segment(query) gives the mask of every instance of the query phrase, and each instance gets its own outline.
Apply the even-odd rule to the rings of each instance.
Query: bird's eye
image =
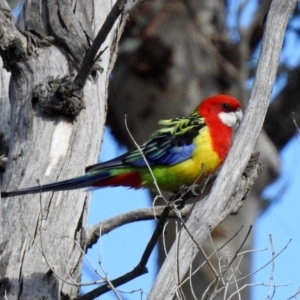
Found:
[[[225,110],[229,110],[230,109],[230,105],[226,103],[223,103],[222,106]]]

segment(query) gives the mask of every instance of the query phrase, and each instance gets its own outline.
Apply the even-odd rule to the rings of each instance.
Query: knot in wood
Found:
[[[72,117],[78,116],[81,110],[85,108],[85,105],[83,99],[83,90],[77,85],[73,83],[72,78],[68,77],[61,78],[57,77],[55,78],[51,76],[47,78],[45,82],[43,82],[36,86],[34,91],[33,100],[38,102],[42,111],[50,115],[59,115],[74,116]]]
[[[3,61],[3,67],[8,71],[12,71],[16,67],[17,63],[23,60],[27,57],[27,53],[23,41],[21,41],[20,34],[16,35],[14,29],[11,24],[4,22],[0,22],[0,55]]]

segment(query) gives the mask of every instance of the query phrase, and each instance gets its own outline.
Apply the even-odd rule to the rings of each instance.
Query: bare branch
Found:
[[[81,65],[81,67],[75,79],[74,83],[79,86],[83,87],[94,65],[97,54],[100,48],[106,39],[116,21],[123,12],[125,7],[126,0],[119,0],[115,2],[115,3],[98,33],[90,48],[86,54]]]
[[[274,274],[275,267],[275,263],[274,254],[275,256],[274,248],[273,244],[272,235],[269,235],[269,238],[271,246],[272,263],[271,275],[270,276],[270,284],[268,293],[267,298],[268,299],[272,299],[275,292],[275,288],[271,297],[271,291],[273,286]]]
[[[117,287],[131,280],[148,272],[146,266],[150,256],[154,248],[157,243],[160,236],[164,229],[164,225],[172,208],[172,202],[169,206],[165,206],[160,218],[158,222],[155,230],[149,242],[148,243],[139,263],[133,270],[113,280],[111,280],[109,285],[105,284],[93,290],[78,298],[77,300],[89,300],[99,296],[111,290],[110,285]]]
[[[224,269],[223,274],[227,271],[232,264],[238,256],[238,255],[240,252],[245,243],[249,236],[251,232],[252,228],[252,227],[251,225],[245,237],[240,246],[236,252],[232,259],[229,263],[225,270]]]
[[[298,297],[297,297],[300,293],[300,287],[299,287],[297,292],[287,299],[288,300],[293,300],[291,299],[297,300]]]
[[[241,281],[252,276],[257,273],[261,270],[265,268],[268,265],[281,254],[286,250],[289,245],[291,241],[291,238],[287,243],[282,249],[282,250],[277,253],[274,257],[258,269],[255,271],[239,279],[239,281]]]
[[[86,232],[86,237],[85,244],[87,249],[92,247],[102,235],[108,234],[111,231],[123,225],[139,221],[152,220],[156,218],[160,218],[164,210],[164,206],[156,206],[132,211],[117,216],[103,221],[88,228]],[[179,211],[184,219],[186,217],[190,214],[193,204],[189,204]],[[171,211],[168,217],[171,218],[178,218],[177,213],[173,211]]]
[[[288,20],[298,1],[294,0],[286,1],[274,0],[269,11],[259,62],[253,88],[245,116],[225,163],[221,170],[212,190],[206,200],[197,203],[187,223],[189,230],[197,240],[198,244],[202,244],[207,237],[209,232],[214,228],[231,213],[237,209],[241,203],[242,194],[246,192],[247,184],[242,180],[238,185],[239,180],[252,152],[262,127],[263,122],[268,106],[277,71],[279,57]],[[175,277],[170,275],[171,270],[170,267],[176,263],[176,252],[173,246],[159,273],[149,297],[155,299],[171,299],[177,287]],[[184,231],[181,237],[179,267],[182,279],[189,267],[189,262],[192,258],[193,254],[193,243],[187,233]],[[258,168],[254,172],[256,178]]]
[[[237,285],[245,279],[249,277],[265,268],[269,264],[275,265],[275,259],[282,253],[286,250],[291,240],[289,240],[285,246],[275,255],[273,252],[273,245],[272,248],[272,258],[268,262],[263,265],[256,271],[246,275],[241,278],[236,278],[235,273],[239,271],[239,267],[244,254],[250,252],[248,251],[238,252],[238,254],[234,256],[232,260],[239,257],[239,261],[236,267],[231,266],[232,275],[228,277],[221,287],[218,288],[218,282],[216,285],[214,290],[209,294],[208,293],[211,287],[220,277],[213,280],[207,288],[205,292],[202,297],[202,299],[206,299],[210,295],[210,299],[214,299],[225,289],[224,295],[224,299],[232,299],[236,295],[240,296],[240,292],[247,287],[252,285],[246,284],[240,287]],[[287,286],[288,284],[276,285],[271,282],[268,284],[260,283],[256,283],[253,285],[261,285],[269,287],[269,292],[273,286],[274,290],[272,297],[267,299],[272,299],[275,292],[276,287]],[[236,285],[236,291],[232,293],[228,298],[227,296],[227,292],[230,286]],[[222,271],[222,266],[220,266],[220,273],[224,274],[224,271]],[[226,265],[225,271],[229,269],[229,265]],[[225,257],[227,259],[229,256],[228,252]],[[253,251],[261,251],[259,250],[250,250]],[[249,234],[248,231],[247,235]],[[219,261],[220,263],[220,258]]]
[[[231,300],[234,296],[247,287],[258,286],[269,286],[269,284],[261,283],[253,283],[251,284],[245,284],[239,288],[240,289],[233,293],[232,293],[228,299],[229,300]],[[288,284],[283,284],[275,285],[271,286],[275,288],[278,287],[285,287],[289,285],[289,282]]]

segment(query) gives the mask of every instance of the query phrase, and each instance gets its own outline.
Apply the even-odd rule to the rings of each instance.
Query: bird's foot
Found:
[[[169,201],[173,204],[171,205],[174,205],[174,209],[175,208],[179,210],[183,209],[185,206],[185,199],[183,199],[175,197],[177,195],[175,195],[171,197]]]
[[[198,197],[201,193],[201,185],[194,184],[189,186],[185,185],[181,186],[179,190],[175,196],[177,195],[181,198],[185,199],[186,200],[189,198],[193,198]]]
[[[198,197],[201,193],[201,186],[195,184],[190,186],[185,185],[181,186],[178,192],[169,199],[169,201],[174,203],[175,204],[177,209],[181,209],[184,208],[186,200],[190,198],[194,198]]]

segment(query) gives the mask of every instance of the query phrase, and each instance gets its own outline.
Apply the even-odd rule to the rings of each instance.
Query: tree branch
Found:
[[[203,244],[210,231],[214,228],[241,204],[240,198],[245,191],[248,182],[244,180],[237,184],[248,161],[261,130],[269,102],[275,78],[284,36],[287,24],[291,14],[296,5],[296,0],[283,1],[279,0],[274,0],[271,5],[267,20],[257,72],[254,82],[253,88],[244,118],[225,163],[206,201],[201,201],[197,203],[187,223],[187,227],[194,237],[199,245]],[[149,299],[172,299],[178,286],[178,280],[177,275],[172,271],[178,261],[178,269],[179,281],[183,278],[196,254],[193,250],[195,246],[186,231],[182,230],[179,244],[177,248],[173,245],[159,273],[156,281],[149,295]],[[257,173],[258,169],[253,171]]]
[[[117,20],[121,14],[127,15],[129,11],[142,2],[142,0],[117,0],[111,10],[92,44],[85,56],[82,63],[79,71],[74,81],[74,83],[81,87],[84,85],[96,61],[98,60],[102,53],[97,54],[112,28]]]
[[[106,39],[113,26],[118,18],[124,10],[125,4],[126,1],[122,0],[118,0],[113,6],[104,23],[98,33],[90,48],[86,54],[81,65],[81,67],[75,79],[74,83],[81,87],[83,87],[93,67],[99,50],[102,45]]]
[[[150,256],[154,248],[157,243],[160,236],[163,231],[164,225],[172,208],[172,202],[169,206],[165,206],[163,210],[160,218],[158,222],[155,230],[150,240],[147,245],[139,263],[133,270],[109,282],[112,286],[117,287],[125,283],[130,281],[135,278],[148,272],[146,266]],[[110,285],[104,284],[80,297],[76,300],[88,300],[93,299],[111,290]]]
[[[87,249],[91,248],[98,240],[102,236],[123,225],[139,221],[152,220],[156,218],[160,218],[164,210],[165,206],[157,206],[153,207],[145,208],[131,211],[117,216],[103,221],[88,228],[87,227],[86,234],[85,245]],[[193,204],[189,204],[179,211],[183,219],[190,214]],[[172,210],[168,217],[171,218],[177,218],[177,216]]]

